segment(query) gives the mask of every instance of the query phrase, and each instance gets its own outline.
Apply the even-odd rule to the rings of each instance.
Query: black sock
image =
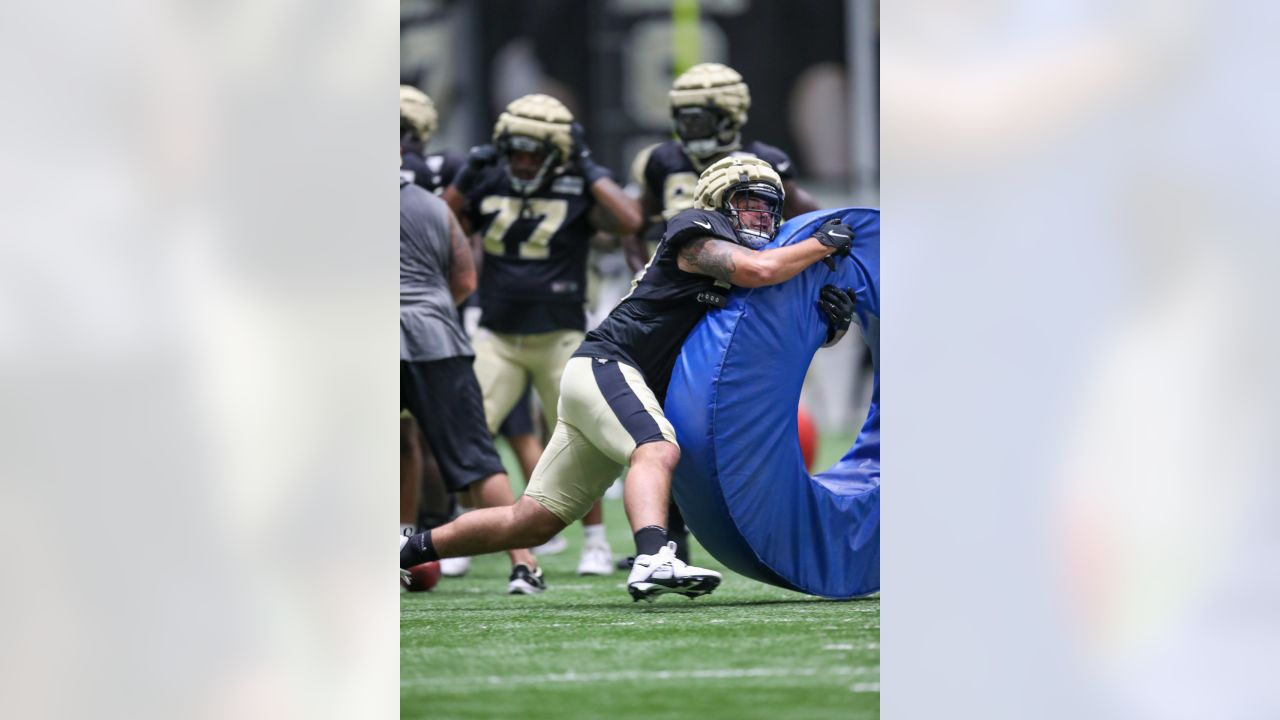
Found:
[[[654,555],[667,543],[667,532],[665,528],[653,524],[642,528],[634,534],[637,555]]]
[[[440,558],[431,540],[431,532],[427,531],[410,537],[408,541],[400,551],[400,568],[407,569],[428,562],[439,560]]]

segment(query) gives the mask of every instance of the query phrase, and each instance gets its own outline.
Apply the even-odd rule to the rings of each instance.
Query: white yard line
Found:
[[[664,671],[573,672],[515,676],[480,676],[401,679],[401,688],[428,685],[440,689],[479,685],[539,685],[551,683],[591,683],[663,680],[763,678],[808,677],[843,677],[879,674],[879,668],[828,667],[824,668],[737,668]],[[856,683],[853,688],[878,686],[878,683]],[[876,690],[854,690],[863,692]]]

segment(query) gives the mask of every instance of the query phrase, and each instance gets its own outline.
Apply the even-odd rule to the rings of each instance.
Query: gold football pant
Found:
[[[675,431],[639,371],[628,365],[611,360],[577,357],[570,360],[564,370],[560,389],[559,418],[549,443],[534,471],[525,493],[567,524],[579,520],[604,493],[630,459],[635,448],[644,443],[665,440],[676,443]]]

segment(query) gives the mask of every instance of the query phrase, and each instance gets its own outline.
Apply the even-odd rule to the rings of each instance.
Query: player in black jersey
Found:
[[[633,271],[638,271],[647,260],[653,243],[662,236],[664,222],[694,205],[694,191],[700,172],[728,155],[757,157],[769,163],[781,179],[786,196],[782,215],[784,219],[818,209],[817,202],[794,182],[795,172],[791,159],[782,150],[759,141],[743,141],[742,132],[750,105],[749,89],[739,73],[720,63],[703,63],[694,66],[676,78],[669,94],[674,132],[678,138],[647,148],[638,155],[632,165],[633,180],[640,189],[646,225],[639,237],[624,239],[624,248]]]
[[[463,164],[464,156],[448,150],[428,154],[425,149],[438,124],[438,115],[434,104],[429,96],[413,86],[400,85],[400,120],[401,178],[420,186],[436,195],[441,195]]]
[[[559,100],[537,93],[513,100],[495,122],[493,144],[472,149],[467,164],[443,197],[479,236],[483,254],[479,293],[482,313],[474,342],[476,354],[475,370],[481,385],[491,431],[507,415],[530,380],[539,395],[548,429],[555,426],[561,376],[564,366],[584,337],[587,259],[591,237],[598,231],[621,234],[634,232],[640,224],[640,206],[613,181],[608,170],[594,162],[582,127]],[[585,539],[580,574],[608,574],[614,570],[604,531],[602,507],[583,509]]]
[[[724,292],[729,286],[758,287],[781,283],[831,255],[848,255],[852,240],[852,229],[836,220],[825,223],[811,238],[780,248],[759,250],[777,231],[785,195],[781,180],[767,163],[756,158],[728,157],[705,170],[694,191],[697,207],[672,218],[654,256],[631,290],[601,325],[589,333],[565,369],[561,389],[561,411],[553,436],[523,496],[512,507],[475,511],[433,531],[414,536],[400,551],[403,567],[437,558],[540,543],[574,520],[602,495],[622,467],[629,463],[623,498],[635,536],[637,555],[626,586],[636,600],[671,592],[693,597],[712,592],[722,580],[717,572],[689,566],[675,556],[675,542],[668,542],[666,526],[671,477],[680,455],[673,429],[661,406],[672,367],[685,338],[707,309],[724,305]],[[830,323],[829,341],[850,324],[852,300],[827,286],[819,305]]]

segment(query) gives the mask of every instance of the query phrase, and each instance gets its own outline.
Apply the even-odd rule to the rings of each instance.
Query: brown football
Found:
[[[409,569],[410,576],[408,582],[403,585],[409,592],[418,592],[429,591],[435,587],[441,577],[440,562],[432,561],[415,566]]]

